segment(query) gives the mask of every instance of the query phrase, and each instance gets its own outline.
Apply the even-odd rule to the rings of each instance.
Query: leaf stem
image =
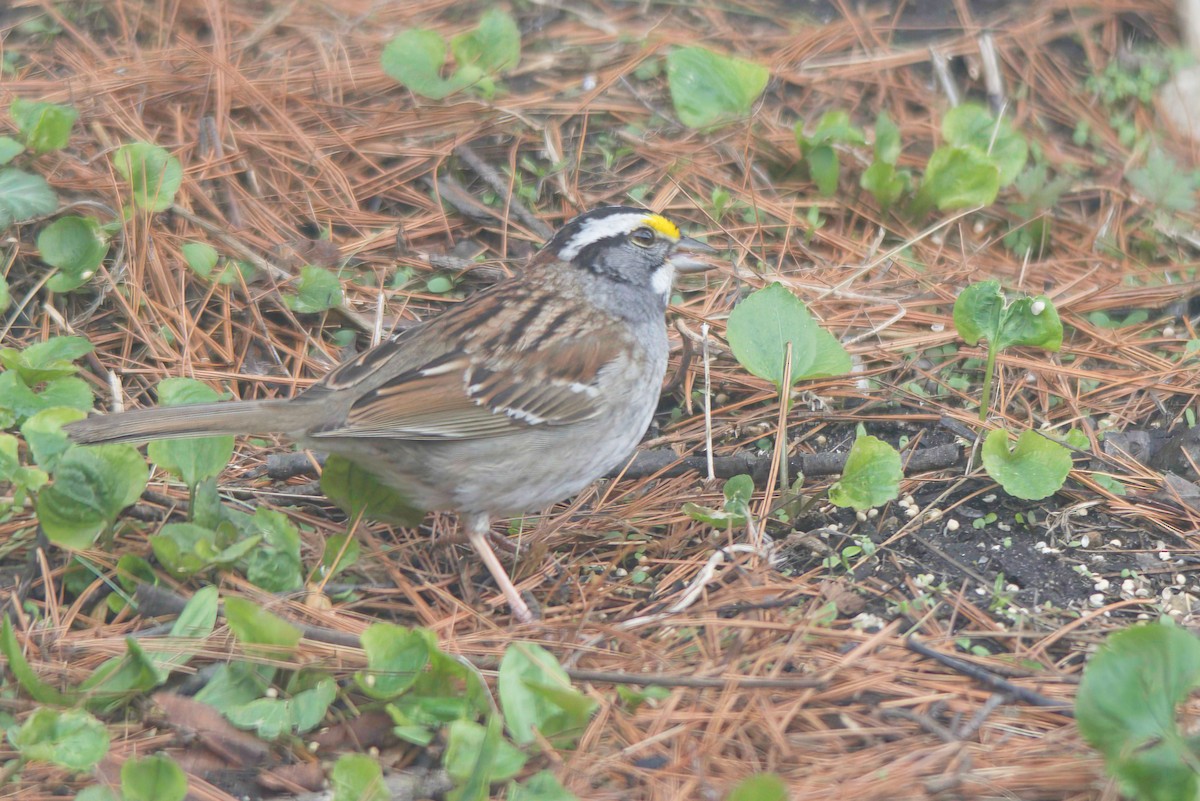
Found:
[[[998,350],[989,337],[988,344],[988,351],[981,399],[979,416],[980,422],[986,422],[988,412],[990,403],[992,386],[993,381]]]

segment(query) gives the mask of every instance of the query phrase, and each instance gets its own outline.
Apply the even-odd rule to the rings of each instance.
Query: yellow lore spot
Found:
[[[663,235],[673,240],[677,240],[681,238],[681,233],[678,227],[672,222],[663,216],[656,214],[652,214],[643,219],[643,223],[657,231]]]

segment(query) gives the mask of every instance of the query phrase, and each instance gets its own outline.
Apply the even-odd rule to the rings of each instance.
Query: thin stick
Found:
[[[710,357],[708,332],[709,334],[709,325],[706,321],[701,326],[703,374],[704,374],[704,414],[707,478],[711,481],[715,479],[715,469],[712,430]]]

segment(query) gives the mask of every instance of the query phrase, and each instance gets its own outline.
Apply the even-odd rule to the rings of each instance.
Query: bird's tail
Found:
[[[261,401],[219,402],[135,410],[107,415],[94,415],[63,427],[73,441],[80,444],[143,442],[158,439],[193,438],[218,435],[288,433],[304,426],[297,419],[297,410],[288,400],[267,400]]]

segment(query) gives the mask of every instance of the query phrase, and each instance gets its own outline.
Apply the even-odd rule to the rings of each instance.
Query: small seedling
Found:
[[[413,29],[402,32],[390,41],[382,52],[381,63],[384,72],[416,94],[432,100],[439,100],[470,87],[488,99],[496,93],[496,77],[518,66],[521,54],[520,32],[511,15],[499,8],[491,8],[481,16],[479,26],[473,30],[451,38],[449,47],[456,63],[456,70],[447,79],[441,76],[447,52],[446,42],[439,32],[425,29]]]
[[[933,206],[943,211],[991,205],[1000,189],[1012,183],[1024,167],[1028,157],[1028,144],[1004,120],[994,120],[984,107],[973,104],[963,104],[948,112],[942,122],[942,133],[946,143],[931,154],[920,187],[908,212],[914,217],[924,216]]]
[[[801,155],[806,163],[811,177],[823,196],[832,196],[837,191],[840,169],[839,159],[835,145],[863,145],[866,141],[863,131],[851,124],[848,113],[841,110],[834,110],[824,114],[812,132],[805,135],[803,122],[796,123],[794,131]]]
[[[871,193],[882,208],[887,209],[899,199],[904,192],[908,191],[911,181],[911,173],[906,170],[897,170],[896,166],[901,150],[900,133],[898,127],[885,111],[881,111],[874,126],[874,157],[871,164],[861,177],[860,186]]]
[[[879,506],[899,496],[899,483],[903,477],[900,455],[892,446],[873,436],[866,435],[864,427],[860,424],[840,479],[829,488],[829,501],[840,507],[850,507],[860,512]]]
[[[1062,346],[1062,325],[1052,301],[1047,296],[1021,297],[1009,304],[997,281],[987,281],[969,285],[960,294],[954,306],[953,319],[958,334],[970,345],[975,345],[982,339],[987,339],[988,349],[979,417],[981,422],[987,420],[997,355],[1001,351],[1013,346],[1032,346],[1056,353]]]

